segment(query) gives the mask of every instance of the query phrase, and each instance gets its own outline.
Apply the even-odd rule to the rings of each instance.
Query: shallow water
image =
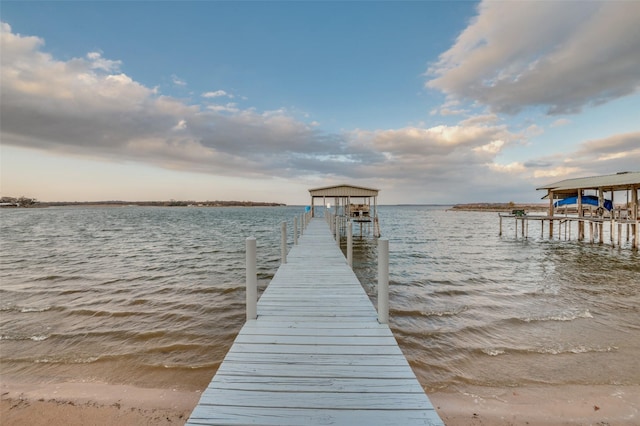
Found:
[[[0,211],[1,256],[0,261],[0,335],[1,373],[22,380],[87,380],[200,390],[208,383],[244,321],[244,239],[250,235],[258,238],[258,285],[264,289],[279,265],[280,222],[286,220],[291,230],[293,217],[303,212],[301,207],[265,208],[153,208],[135,207],[8,209]],[[640,384],[640,255],[631,248],[543,239],[532,223],[528,239],[514,238],[513,223],[504,223],[504,237],[498,237],[498,218],[496,213],[450,212],[439,206],[384,206],[380,208],[382,235],[390,240],[391,328],[426,389],[456,390],[468,385],[514,386],[534,383],[555,384]],[[374,303],[376,295],[376,244],[369,238],[355,240],[354,269]]]

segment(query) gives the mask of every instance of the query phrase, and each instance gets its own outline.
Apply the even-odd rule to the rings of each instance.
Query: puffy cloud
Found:
[[[116,61],[110,60],[103,58],[101,52],[91,52],[87,54],[87,58],[91,61],[91,69],[97,69],[102,70],[108,72],[113,72],[118,71],[122,61]]]
[[[235,96],[223,90],[216,90],[218,91],[206,92],[201,95],[201,96],[205,98],[206,98],[227,97],[231,99]]]
[[[549,177],[556,178],[590,176],[602,174],[609,174],[619,171],[637,171],[640,163],[640,131],[622,134],[616,134],[605,138],[583,142],[573,151],[529,161],[525,164],[534,179],[548,178],[538,181],[542,184],[547,183]]]
[[[633,1],[575,2],[537,2],[484,1],[478,7],[478,15],[459,36],[454,45],[440,56],[438,61],[430,67],[427,73],[432,77],[425,85],[445,92],[453,100],[472,100],[487,105],[495,112],[514,113],[527,106],[544,106],[550,114],[575,113],[588,105],[599,104],[636,92],[640,86],[640,70],[637,59],[640,48],[640,2]]]
[[[41,50],[44,44],[41,39],[14,34],[8,24],[2,24],[2,54],[0,87],[2,124],[2,141],[6,144],[84,156],[133,160],[172,168],[230,175],[254,174],[273,175],[291,173],[291,163],[297,156],[341,151],[343,142],[337,138],[319,138],[314,126],[297,121],[281,110],[259,113],[252,109],[241,110],[233,103],[221,107],[189,105],[177,99],[161,95],[118,70],[121,62],[107,59],[95,51],[83,57],[60,62]]]
[[[482,191],[482,181],[498,183],[502,177],[491,168],[496,158],[506,146],[519,140],[520,136],[512,133],[502,126],[437,126],[430,128],[409,128],[372,131],[356,130],[349,135],[351,149],[355,151],[375,153],[379,156],[348,168],[357,177],[365,177],[373,180],[382,178],[384,187],[414,194],[416,202],[427,202],[435,197],[443,202],[460,199],[461,194],[468,194],[477,191]],[[473,189],[470,183],[470,178],[474,180]],[[472,178],[482,176],[481,180]]]
[[[623,134],[617,134],[603,139],[587,141],[581,144],[578,150],[571,155],[572,163],[591,174],[609,174],[613,172],[624,171],[638,171],[640,163],[640,132],[631,132]]]

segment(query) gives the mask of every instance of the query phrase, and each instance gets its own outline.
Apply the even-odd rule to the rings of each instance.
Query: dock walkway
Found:
[[[387,325],[378,323],[376,311],[333,238],[324,219],[312,219],[299,241],[287,254],[287,263],[282,264],[258,302],[258,318],[247,322],[240,331],[219,369],[188,420],[187,425],[223,425],[245,424],[278,425],[444,425],[420,385]]]

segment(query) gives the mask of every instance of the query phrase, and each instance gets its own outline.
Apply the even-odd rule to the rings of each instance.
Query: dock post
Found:
[[[622,236],[622,223],[618,222],[617,237],[617,242],[619,248],[621,246]]]
[[[389,312],[389,242],[387,238],[380,238],[378,244],[378,322],[381,324],[388,324]]]
[[[338,246],[340,246],[340,215],[339,217],[336,213],[335,220],[335,239],[337,243]]]
[[[296,216],[294,216],[293,231],[293,237],[294,245],[297,245],[298,243],[298,217]]]
[[[281,224],[281,263],[283,264],[287,263],[287,244],[286,227],[286,223],[284,220]]]
[[[499,236],[502,236],[502,217],[499,213]]]
[[[257,319],[257,280],[256,257],[256,240],[253,236],[246,239],[246,317],[247,321]]]
[[[348,220],[347,223],[347,259],[349,267],[353,268],[353,239],[352,224],[350,220]]]

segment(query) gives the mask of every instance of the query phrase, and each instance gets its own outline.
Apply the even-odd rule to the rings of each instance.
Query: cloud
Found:
[[[617,167],[623,167],[623,170],[618,169],[614,171],[638,170],[640,163],[640,132],[632,132],[628,133],[614,135],[603,139],[587,141],[581,144],[580,148],[575,152],[575,159],[596,166],[600,170],[601,164],[606,164],[613,160],[617,160]]]
[[[205,98],[206,98],[227,97],[233,100],[234,96],[235,95],[230,94],[223,90],[216,90],[218,91],[206,92],[201,95],[201,96]]]
[[[555,120],[552,124],[551,122],[551,127],[558,127],[570,124],[571,122],[572,121],[565,118]]]
[[[590,176],[604,174],[610,174],[621,171],[638,171],[640,162],[640,132],[631,132],[623,134],[617,134],[601,139],[582,142],[572,151],[528,161],[525,165],[534,179]],[[539,180],[540,184],[548,183],[548,179]]]
[[[378,157],[360,165],[352,166],[350,170],[359,177],[366,177],[370,179],[386,179],[395,182],[398,188],[416,187],[417,193],[424,194],[433,191],[448,199],[452,198],[451,189],[468,187],[470,176],[481,176],[488,177],[491,173],[490,166],[502,150],[510,144],[518,140],[520,136],[510,133],[504,126],[458,126],[437,126],[429,128],[406,127],[408,128],[371,131],[357,130],[349,134],[350,148],[355,151],[375,153]],[[457,198],[460,193],[452,196]]]
[[[489,106],[493,112],[514,113],[529,106],[540,106],[546,108],[549,114],[577,113],[586,106],[599,104],[637,92],[640,87],[640,69],[637,58],[640,51],[640,2],[633,1],[577,2],[534,2],[484,1],[478,7],[478,15],[458,37],[454,45],[440,56],[438,61],[429,67],[427,87],[440,90],[447,94],[450,100],[470,100]]]
[[[183,87],[187,85],[186,81],[182,79],[175,75],[172,75],[172,81],[176,86],[180,86]]]
[[[114,72],[119,71],[121,61],[116,61],[110,60],[103,58],[101,52],[91,52],[87,54],[87,58],[90,60],[92,69],[96,69],[108,72]]]
[[[287,153],[295,160],[296,156],[340,151],[340,139],[319,138],[315,126],[294,120],[284,111],[258,112],[252,109],[241,110],[233,104],[227,104],[220,110],[197,105],[189,105],[180,100],[161,95],[119,71],[120,61],[109,60],[94,52],[83,57],[60,62],[41,50],[44,44],[40,38],[15,35],[8,24],[2,24],[2,54],[0,87],[3,143],[71,155],[139,161],[169,168],[237,176],[261,174],[265,176],[289,173],[291,167]]]

